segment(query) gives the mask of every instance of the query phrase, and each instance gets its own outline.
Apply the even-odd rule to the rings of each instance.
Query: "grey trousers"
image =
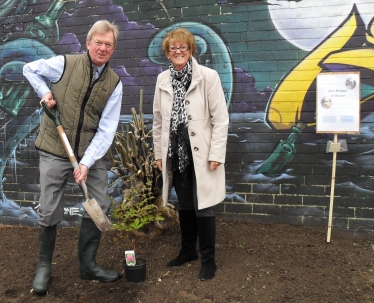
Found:
[[[39,151],[40,159],[40,205],[38,209],[39,220],[39,224],[46,227],[55,225],[59,223],[63,220],[64,210],[64,200],[63,195],[69,174],[73,172],[72,165],[68,159],[64,159],[42,151]],[[109,212],[111,205],[111,201],[108,192],[108,176],[106,167],[103,160],[98,160],[89,170],[86,183],[90,198],[95,198],[105,213]],[[89,215],[84,211],[83,217],[89,218]],[[83,190],[82,192],[82,202],[84,201]]]

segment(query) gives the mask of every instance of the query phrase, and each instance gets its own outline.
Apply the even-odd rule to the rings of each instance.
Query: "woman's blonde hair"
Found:
[[[117,43],[118,35],[119,33],[118,26],[113,23],[108,22],[110,21],[104,20],[100,20],[96,22],[95,22],[89,31],[87,35],[87,40],[90,41],[91,41],[93,36],[98,33],[107,33],[111,32],[113,33],[114,41],[114,45],[118,44]]]
[[[185,42],[189,47],[189,49],[193,57],[196,47],[196,43],[194,35],[192,34],[187,30],[183,28],[178,28],[167,33],[163,39],[162,48],[165,54],[168,55],[170,45],[175,42]]]

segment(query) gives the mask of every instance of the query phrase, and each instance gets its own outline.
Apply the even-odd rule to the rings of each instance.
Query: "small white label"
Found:
[[[132,266],[136,265],[136,263],[135,252],[132,250],[127,250],[129,251],[125,251],[125,255],[126,263],[127,265]]]

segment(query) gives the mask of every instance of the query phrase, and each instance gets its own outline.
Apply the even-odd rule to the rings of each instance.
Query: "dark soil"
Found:
[[[330,244],[326,240],[327,229],[306,228],[283,225],[264,225],[236,222],[218,221],[216,259],[218,268],[215,277],[211,280],[203,282],[198,280],[200,261],[193,261],[180,267],[168,268],[164,265],[179,252],[179,231],[176,225],[165,233],[151,239],[142,238],[138,246],[137,257],[147,258],[147,280],[140,283],[127,282],[123,270],[123,248],[118,240],[118,231],[106,232],[102,240],[97,259],[98,263],[107,268],[112,268],[122,273],[122,279],[112,283],[102,283],[95,281],[85,281],[80,279],[78,270],[77,249],[78,228],[59,228],[53,263],[53,275],[48,293],[44,296],[39,296],[30,292],[36,266],[38,250],[37,237],[37,228],[20,227],[0,225],[0,302],[88,302],[92,303],[139,302],[161,303],[192,302],[215,303],[224,302],[232,303],[243,302],[351,302],[374,302],[373,240],[344,237],[333,230]]]

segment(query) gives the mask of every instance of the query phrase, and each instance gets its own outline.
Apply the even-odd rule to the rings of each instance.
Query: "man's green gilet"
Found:
[[[99,77],[94,83],[92,88],[90,88],[91,71],[92,71],[91,62],[88,53],[81,55],[65,55],[65,64],[63,73],[59,81],[51,84],[51,90],[60,110],[60,122],[64,129],[76,157],[82,158],[86,150],[96,133],[103,110],[119,81],[118,75],[106,64]],[[36,139],[35,144],[36,148],[63,158],[69,158],[58,135],[54,122],[46,115],[44,115],[40,127],[39,133]]]

